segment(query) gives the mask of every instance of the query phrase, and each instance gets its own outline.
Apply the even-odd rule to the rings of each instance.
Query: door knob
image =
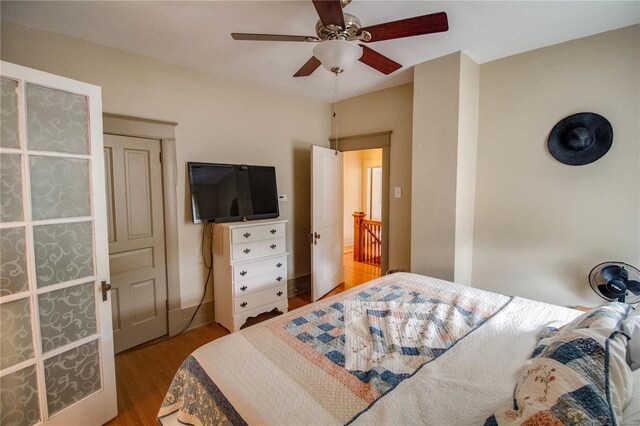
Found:
[[[111,290],[112,288],[112,286],[108,283],[106,281],[102,281],[101,283],[102,299],[103,301],[107,301],[107,292]]]
[[[317,241],[321,238],[321,236],[318,232],[314,232],[314,245],[317,245]]]

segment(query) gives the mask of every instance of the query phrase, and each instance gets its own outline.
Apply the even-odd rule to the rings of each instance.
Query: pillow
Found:
[[[556,336],[576,330],[585,328],[598,329],[607,337],[615,330],[619,328],[620,323],[625,319],[630,309],[628,304],[617,302],[610,302],[586,312],[559,328],[551,327],[546,327],[541,331],[538,346],[535,348],[531,357],[536,357]]]
[[[616,329],[621,321],[625,319],[630,309],[629,305],[619,302],[609,302],[588,311],[573,320],[565,325],[559,328],[559,333],[567,332],[573,330],[584,328],[602,328],[610,330]]]
[[[624,409],[623,413],[622,426],[636,426],[640,425],[640,369],[636,369],[636,370],[632,372],[633,391],[631,400],[627,407]]]
[[[627,338],[618,328],[628,309],[626,306],[604,306],[587,313],[561,329],[554,336],[543,339],[523,368],[515,388],[512,403],[498,411],[486,421],[485,425],[522,424],[527,425],[546,424],[619,424],[623,410],[630,400],[632,389],[630,368],[625,361]]]
[[[631,368],[632,371],[636,371],[640,366],[640,307],[636,307],[635,311],[632,311],[622,323],[622,331],[630,338],[627,350],[627,362]]]

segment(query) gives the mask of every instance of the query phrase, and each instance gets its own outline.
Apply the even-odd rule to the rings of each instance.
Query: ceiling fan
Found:
[[[314,48],[314,55],[295,73],[294,77],[310,76],[321,64],[336,74],[342,72],[344,68],[338,60],[335,66],[329,67],[322,61],[315,56],[322,56],[321,46],[332,44],[327,42],[339,40],[343,49],[350,50],[347,55],[354,55],[352,61],[359,60],[365,64],[387,75],[399,69],[402,65],[366,46],[357,42],[370,43],[386,40],[402,38],[448,31],[448,22],[446,12],[441,12],[364,27],[357,17],[347,13],[343,13],[342,9],[349,4],[352,0],[312,0],[320,19],[315,26],[316,36],[308,36],[265,34],[235,33],[231,34],[234,40],[272,41],[284,41],[322,43]]]

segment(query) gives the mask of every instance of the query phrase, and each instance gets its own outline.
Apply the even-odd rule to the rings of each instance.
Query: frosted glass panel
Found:
[[[32,216],[34,220],[83,216],[90,216],[89,183],[89,160],[52,157],[30,156],[30,169],[32,209]]]
[[[38,288],[46,286],[93,275],[92,234],[92,226],[90,221],[64,224],[34,226],[33,230],[34,236],[36,272],[36,280]]]
[[[18,371],[4,376],[0,378],[0,424],[5,425],[32,425],[39,422],[40,418],[39,404],[37,387],[37,376],[35,366],[31,366]]]
[[[58,90],[26,84],[27,137],[29,149],[84,154],[88,154],[88,128],[87,101],[86,97]]]
[[[101,386],[98,346],[99,341],[95,340],[44,361],[46,391],[49,414],[53,414],[99,390]]]
[[[22,187],[22,179],[21,156],[16,154],[0,154],[0,221],[4,222],[19,221],[23,220]]]
[[[43,294],[38,297],[42,345],[44,353],[60,347],[96,333],[96,320],[94,286],[94,282],[91,282]]]
[[[34,357],[31,327],[29,298],[27,298],[1,304],[0,306],[0,370],[32,358]]]
[[[17,94],[17,81],[4,78],[0,78],[0,147],[11,148],[19,148],[19,142],[18,121],[19,117],[18,113]]]
[[[25,254],[25,231],[23,227],[0,230],[0,296],[5,296],[27,290],[28,286],[27,268]]]

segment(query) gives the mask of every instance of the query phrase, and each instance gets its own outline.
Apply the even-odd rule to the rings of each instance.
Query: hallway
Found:
[[[351,251],[343,254],[344,282],[338,286],[322,298],[329,297],[349,289],[378,277],[381,275],[381,267],[353,261],[353,252]]]

